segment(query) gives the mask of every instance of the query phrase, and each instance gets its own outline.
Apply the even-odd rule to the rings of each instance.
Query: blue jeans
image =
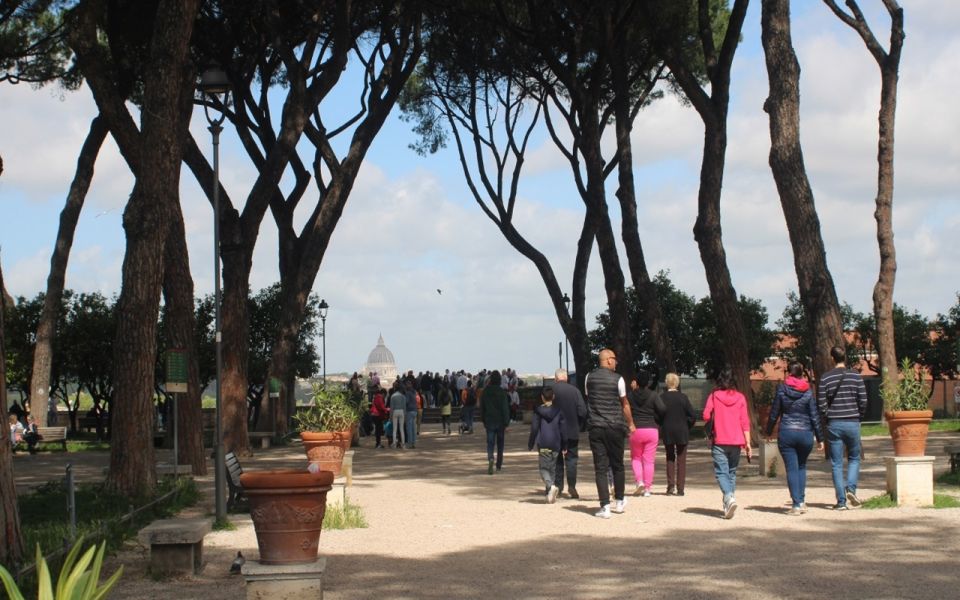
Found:
[[[413,410],[414,411],[406,410],[405,429],[405,434],[407,446],[410,447],[414,446],[416,442],[417,430],[417,411]]]
[[[838,420],[828,422],[827,428],[829,447],[829,452],[832,465],[832,475],[838,504],[846,505],[846,490],[856,493],[861,458],[860,425],[858,421],[844,421]],[[844,479],[843,469],[844,447],[847,451],[847,472],[846,479]]]
[[[504,447],[505,435],[504,426],[486,428],[487,444],[487,451],[488,461],[493,462],[494,458],[493,450],[495,444],[497,449],[496,460],[496,467],[498,470],[502,467]]]
[[[712,455],[716,479],[723,494],[723,499],[725,504],[735,495],[736,481],[736,470],[739,463],[741,452],[741,446],[736,446],[720,445],[714,444],[712,447]]]
[[[569,489],[576,489],[579,439],[572,439],[568,441],[568,446],[566,455],[558,453],[556,459],[556,475],[554,483],[562,492],[564,488],[564,480],[566,480]]]
[[[562,453],[551,449],[539,449],[539,457],[538,461],[539,471],[541,478],[544,482],[545,488],[545,492],[549,492],[550,487],[555,485],[557,462],[557,457],[562,455]]]
[[[473,432],[475,406],[464,406],[461,410],[462,420],[469,431]]]
[[[814,437],[812,431],[781,429],[778,440],[778,447],[786,468],[787,483],[793,506],[799,508],[805,501],[805,491],[807,471],[806,464],[813,447]]]

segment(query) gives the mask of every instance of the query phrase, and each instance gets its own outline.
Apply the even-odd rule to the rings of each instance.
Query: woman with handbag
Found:
[[[715,476],[723,495],[723,518],[732,519],[737,507],[735,496],[736,484],[736,471],[742,451],[744,447],[749,461],[752,456],[752,449],[750,437],[750,421],[745,398],[736,388],[731,369],[727,367],[720,372],[715,381],[715,387],[707,399],[703,414],[703,420],[713,425],[712,454]]]
[[[778,386],[765,431],[765,436],[768,441],[779,418],[780,424],[778,447],[786,468],[788,487],[793,506],[788,511],[788,515],[799,515],[806,512],[805,497],[806,475],[806,462],[813,448],[815,437],[819,451],[823,449],[820,417],[810,384],[803,377],[803,366],[797,362],[791,362],[788,367],[788,375],[783,383]]]

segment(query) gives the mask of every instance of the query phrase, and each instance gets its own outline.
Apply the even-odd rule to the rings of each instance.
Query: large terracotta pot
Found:
[[[923,411],[888,411],[884,413],[893,442],[895,456],[924,456],[929,426],[934,413],[930,410]]]
[[[343,458],[351,443],[352,431],[334,432],[313,432],[303,431],[300,436],[309,462],[317,464],[322,471],[331,471],[335,478],[341,474]]]
[[[312,473],[308,471],[277,470],[273,471],[252,471],[241,474],[241,482],[250,505],[250,512],[254,525],[260,553],[260,561],[265,564],[312,563],[317,558],[319,538],[326,507],[327,492],[331,489],[333,474],[327,471]]]

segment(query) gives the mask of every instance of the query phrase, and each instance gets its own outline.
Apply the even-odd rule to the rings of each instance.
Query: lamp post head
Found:
[[[206,94],[213,95],[225,94],[229,92],[231,88],[230,83],[226,74],[219,66],[211,66],[202,73],[198,87],[200,91]]]
[[[329,307],[325,300],[326,299],[321,299],[319,306],[319,313],[322,320],[325,320]]]
[[[207,121],[211,126],[211,130],[218,134],[220,130],[219,126],[225,118],[225,110],[229,93],[231,88],[229,80],[225,72],[218,66],[211,66],[202,73],[197,89],[202,93],[208,96],[212,99],[216,99],[219,109],[220,114],[219,118],[211,117],[209,104],[204,102],[204,110]]]

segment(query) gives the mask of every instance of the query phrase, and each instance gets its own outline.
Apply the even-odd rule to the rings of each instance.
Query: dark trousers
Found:
[[[505,440],[505,428],[502,426],[498,427],[486,428],[487,440],[487,451],[488,461],[494,462],[494,446],[496,449],[496,469],[500,470],[502,466]]]
[[[685,487],[687,444],[665,444],[666,456],[666,469],[668,484],[668,489],[675,490],[679,492],[683,492]]]
[[[381,417],[374,417],[373,419],[374,423],[376,443],[376,446],[382,446],[381,441],[384,431],[384,419]]]
[[[559,452],[556,458],[556,469],[555,484],[562,492],[564,488],[564,478],[570,490],[576,489],[579,439],[572,439],[567,441],[567,452],[565,456]]]
[[[601,507],[608,505],[610,500],[607,472],[612,469],[615,499],[620,500],[624,499],[624,466],[623,462],[625,433],[621,430],[606,428],[593,428],[589,430],[588,437],[593,456],[598,494]]]

